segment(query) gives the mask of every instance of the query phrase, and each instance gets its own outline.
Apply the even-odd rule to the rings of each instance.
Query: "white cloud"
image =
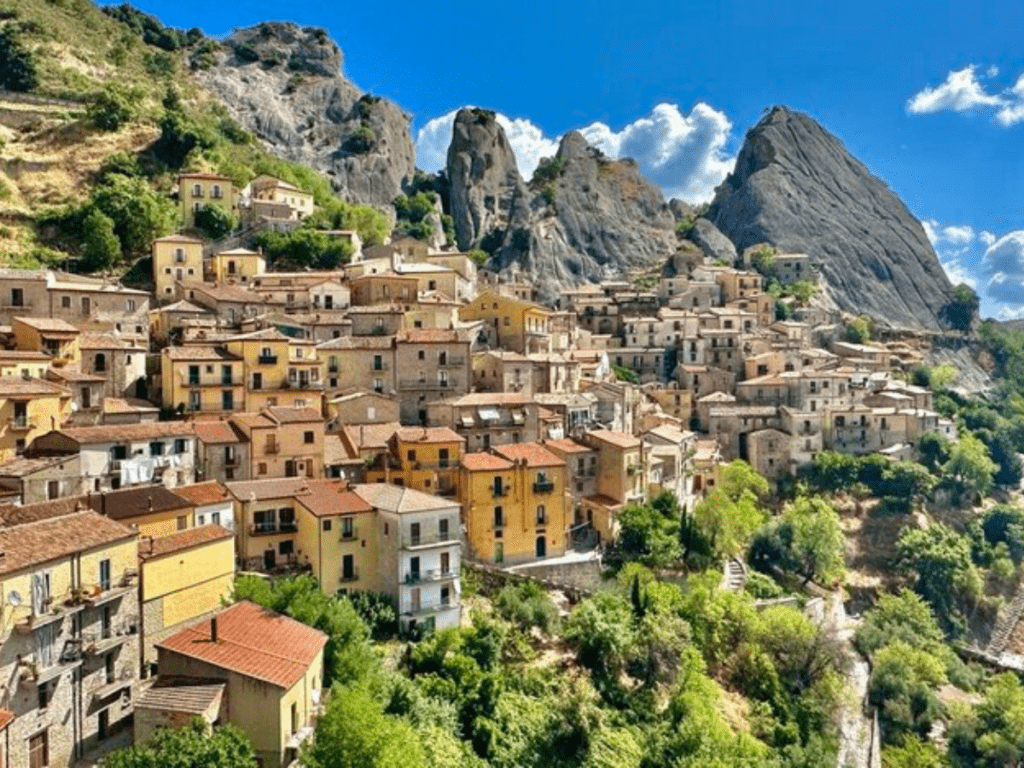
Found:
[[[732,169],[735,159],[726,155],[725,146],[733,127],[726,115],[701,102],[695,105],[689,116],[682,114],[676,105],[664,103],[657,105],[649,116],[635,120],[616,133],[603,123],[593,123],[580,131],[590,143],[612,157],[632,157],[638,161],[646,176],[661,188],[667,197],[679,197],[690,202],[709,200],[713,195],[714,189]]]
[[[687,117],[675,105],[664,103],[656,106],[648,116],[637,119],[616,132],[603,123],[595,122],[580,130],[590,143],[611,157],[631,157],[638,161],[645,176],[660,187],[667,197],[680,197],[693,203],[710,199],[714,189],[732,169],[735,158],[727,156],[725,148],[733,126],[726,115],[703,103],[698,103]],[[541,158],[555,155],[560,137],[547,137],[539,127],[524,118],[510,118],[499,113],[496,118],[505,131],[516,157],[521,176],[529,179]],[[417,165],[427,171],[441,170],[445,165],[456,110],[428,122],[417,132]]]
[[[1012,313],[1024,313],[1024,230],[1017,230],[1006,234],[988,246],[981,260],[981,266],[988,278],[985,290],[989,297],[999,302]]]
[[[927,220],[921,222],[929,239],[939,258],[940,263],[953,284],[965,283],[973,288],[977,287],[978,282],[977,277],[963,262],[976,254],[972,254],[972,245],[979,239],[971,225],[956,225],[942,226],[935,220]]]
[[[987,231],[982,231],[979,235],[979,239],[986,247],[990,246],[998,239],[995,234]]]
[[[927,86],[908,100],[906,109],[912,114],[925,114],[946,111],[965,112],[981,108],[993,108],[996,121],[1004,127],[1010,127],[1024,121],[1024,73],[1019,77],[1014,85],[999,92],[988,92],[980,80],[975,65],[969,65],[963,69],[951,71],[943,83],[935,87]],[[999,67],[991,66],[985,71],[984,78],[991,79],[998,75]]]
[[[981,106],[1000,106],[1003,102],[999,96],[986,93],[977,78],[975,65],[969,65],[963,69],[951,71],[941,85],[933,87],[926,87],[908,101],[907,110],[913,114],[923,114],[944,111],[966,111]]]

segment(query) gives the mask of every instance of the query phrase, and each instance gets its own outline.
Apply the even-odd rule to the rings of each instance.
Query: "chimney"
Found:
[[[211,618],[211,631],[211,642],[215,643],[218,642],[217,621],[217,617],[215,616]]]

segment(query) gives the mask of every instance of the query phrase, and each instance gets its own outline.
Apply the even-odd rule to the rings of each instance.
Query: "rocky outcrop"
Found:
[[[451,210],[460,246],[482,240],[494,252],[488,266],[499,271],[516,271],[533,282],[543,298],[554,299],[563,288],[620,276],[634,269],[649,269],[677,250],[673,216],[658,188],[643,178],[636,163],[631,159],[611,160],[589,145],[578,131],[564,135],[555,157],[544,162],[529,184],[520,179],[508,141],[491,112],[463,110],[457,118],[455,136],[449,152],[448,176],[451,182]]]
[[[714,259],[726,262],[730,265],[734,264],[737,258],[737,251],[732,242],[723,234],[706,218],[700,217],[695,220],[694,225],[686,236],[697,245],[709,256]]]
[[[493,112],[472,108],[463,108],[457,113],[453,127],[453,135],[447,157],[447,170],[450,187],[450,201],[457,245],[464,250],[472,248],[487,234],[493,232],[504,233],[510,222],[512,201],[525,193],[525,185],[519,174],[514,153]]]
[[[305,163],[326,173],[340,196],[347,201],[389,207],[395,197],[407,189],[415,173],[415,150],[409,129],[409,117],[394,103],[364,94],[343,76],[343,53],[323,30],[280,22],[267,22],[234,32],[215,55],[214,65],[196,70],[196,79],[221,100],[235,120],[261,138],[273,153],[290,160]]]
[[[871,315],[876,321],[898,327],[940,329],[942,308],[952,299],[952,287],[920,223],[886,185],[846,151],[842,144],[811,118],[783,107],[775,107],[747,135],[733,172],[719,187],[707,216],[739,249],[765,240],[782,251],[808,253],[818,263],[831,295],[841,310]]]

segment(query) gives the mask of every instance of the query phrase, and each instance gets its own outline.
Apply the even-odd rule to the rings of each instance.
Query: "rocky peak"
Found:
[[[830,294],[840,309],[856,314],[867,313],[883,323],[898,327],[940,329],[943,309],[952,299],[952,287],[922,227],[903,203],[835,138],[810,117],[783,107],[774,107],[747,135],[733,171],[719,187],[706,217],[740,249],[765,241],[784,252],[805,252],[818,262]]]
[[[463,108],[457,113],[453,127],[453,135],[447,156],[447,169],[450,188],[450,204],[458,247],[465,250],[473,247],[490,232],[502,233],[508,227],[512,201],[521,190],[525,194],[525,187],[519,174],[515,156],[504,132],[498,123],[494,112],[473,108]]]
[[[286,159],[301,162],[325,172],[343,200],[389,208],[394,198],[408,189],[415,173],[415,151],[409,128],[409,116],[392,102],[365,94],[343,76],[344,54],[322,29],[283,22],[266,22],[237,31],[224,40],[224,49],[217,54],[213,66],[196,71],[196,78],[222,101],[234,118],[244,127],[255,133],[272,152]]]

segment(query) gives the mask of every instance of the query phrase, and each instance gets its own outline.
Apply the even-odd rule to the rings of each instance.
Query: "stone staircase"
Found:
[[[739,592],[743,590],[746,582],[747,574],[747,570],[745,564],[739,559],[735,557],[730,557],[725,562],[723,566],[723,575],[722,588],[726,589],[730,591]]]
[[[1002,654],[1008,643],[1014,628],[1024,612],[1024,582],[1018,588],[1012,599],[1002,610],[985,652],[996,659]]]

